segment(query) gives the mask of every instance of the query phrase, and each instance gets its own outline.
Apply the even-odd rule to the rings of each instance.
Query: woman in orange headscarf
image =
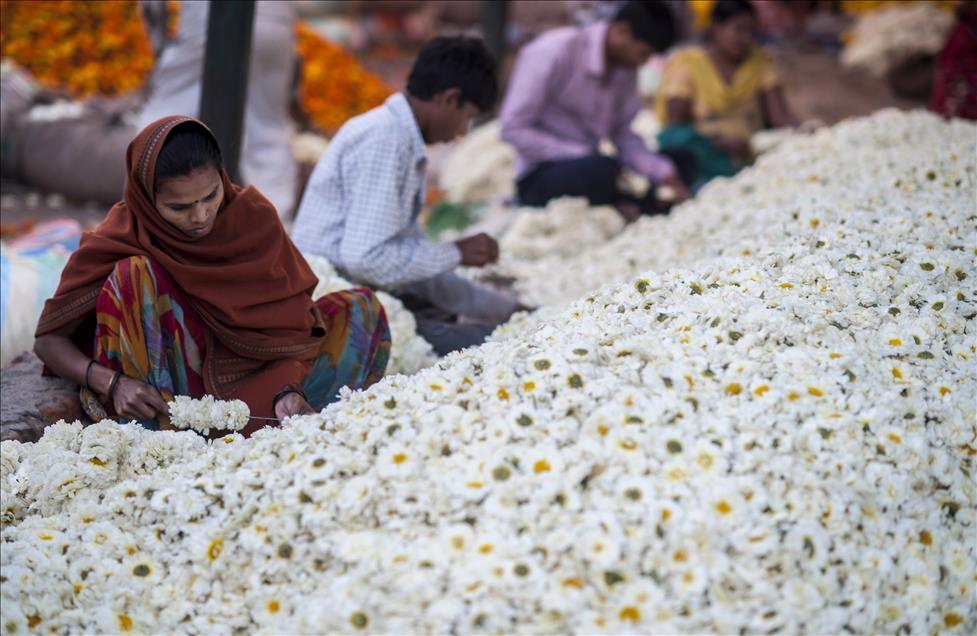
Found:
[[[35,351],[49,370],[80,384],[83,407],[94,420],[113,415],[136,420],[151,428],[168,427],[166,402],[175,394],[245,400],[253,416],[282,418],[311,412],[334,400],[341,386],[366,387],[381,378],[389,356],[390,336],[384,309],[368,289],[346,290],[312,301],[316,277],[288,237],[273,206],[254,187],[242,189],[228,181],[215,137],[201,122],[188,117],[166,117],[151,124],[136,137],[127,150],[128,174],[124,197],[94,231],[86,233],[67,264],[55,296],[47,301],[36,332]],[[246,433],[261,426],[253,419]]]

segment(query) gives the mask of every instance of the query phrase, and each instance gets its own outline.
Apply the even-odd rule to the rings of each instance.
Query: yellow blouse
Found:
[[[656,100],[656,113],[663,125],[667,125],[667,101],[673,98],[691,99],[693,124],[703,135],[719,134],[735,138],[748,138],[763,127],[760,99],[761,94],[779,85],[781,81],[773,58],[759,47],[755,48],[737,69],[730,84],[726,82],[703,48],[696,46],[677,51],[668,59]]]

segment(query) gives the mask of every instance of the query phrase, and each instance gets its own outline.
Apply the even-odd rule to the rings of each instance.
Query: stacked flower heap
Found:
[[[133,0],[75,2],[66,0],[39,2],[0,0],[0,14],[3,26],[0,41],[0,58],[11,60],[24,67],[43,85],[64,90],[78,98],[100,95],[118,95],[141,88],[150,75],[154,62],[152,48],[140,15],[139,3]],[[307,22],[296,21],[296,51],[301,61],[299,101],[311,124],[321,131],[331,135],[348,119],[381,103],[394,91],[380,76],[367,70],[343,47],[324,38]],[[181,2],[169,0],[167,30],[171,37],[178,32]]]
[[[530,331],[452,355],[411,377],[393,376],[365,392],[346,394],[321,415],[291,419],[280,428],[208,442],[190,433],[150,433],[134,426],[57,424],[35,445],[2,443],[3,630],[51,632],[583,632],[973,633],[976,629],[974,525],[977,521],[975,398],[975,189],[974,126],[918,114],[886,113],[786,142],[753,169],[682,207],[671,218],[642,221],[645,242],[616,240],[614,277],[671,254],[681,265],[650,267],[626,281],[591,291]],[[682,251],[671,244],[693,239]]]
[[[570,301],[608,282],[621,282],[650,270],[693,265],[703,259],[722,256],[756,256],[760,247],[779,249],[814,233],[822,237],[818,255],[836,244],[832,231],[843,232],[857,223],[877,232],[876,225],[884,225],[895,243],[909,242],[914,250],[925,250],[910,218],[903,218],[908,207],[931,205],[926,210],[946,217],[948,212],[937,207],[932,193],[916,184],[947,186],[943,196],[973,196],[966,188],[974,136],[973,126],[957,120],[947,125],[933,115],[885,110],[867,118],[847,121],[809,135],[793,135],[734,178],[713,180],[692,201],[678,207],[667,217],[644,217],[612,240],[577,250],[569,258],[565,251],[539,259],[502,254],[497,272],[517,279],[516,288],[529,304],[546,305]],[[944,220],[963,243],[967,233],[949,218]],[[956,139],[954,149],[947,150],[947,142],[933,140]],[[861,263],[863,270],[874,265]]]
[[[953,25],[954,19],[952,9],[932,2],[919,2],[912,4],[888,3],[861,15],[850,35],[850,41],[842,52],[841,61],[845,66],[864,70],[877,77],[883,77],[891,70],[916,55],[936,55],[942,48]]]
[[[112,95],[129,92],[142,86],[154,63],[152,49],[139,13],[139,4],[133,1],[113,2],[100,1],[76,2],[66,0],[43,2],[22,2],[2,0],[0,6],[3,26],[0,41],[0,57],[12,59],[25,67],[43,84],[63,89],[80,98],[97,94]]]
[[[296,27],[297,49],[302,62],[299,98],[302,108],[317,128],[329,135],[334,134],[345,121],[382,103],[394,91],[385,81],[359,64],[354,56],[339,45],[331,42],[319,35],[311,25],[299,20]]]

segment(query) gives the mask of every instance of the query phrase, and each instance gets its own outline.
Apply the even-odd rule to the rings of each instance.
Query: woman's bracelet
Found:
[[[287,395],[291,393],[296,393],[298,394],[307,401],[307,396],[302,389],[294,385],[290,384],[287,385],[273,397],[272,404],[272,408],[273,412],[277,404],[277,403]]]
[[[97,363],[95,359],[91,359],[88,364],[86,368],[85,375],[85,385],[88,390],[94,392],[94,390],[90,383],[90,371],[92,366]]]
[[[113,400],[113,396],[116,389],[119,381],[122,375],[122,371],[116,371],[109,385],[107,392],[107,396],[110,402]]]

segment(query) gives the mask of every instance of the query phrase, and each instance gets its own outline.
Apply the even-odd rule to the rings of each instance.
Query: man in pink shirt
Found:
[[[541,206],[559,196],[584,196],[594,205],[614,205],[629,222],[641,215],[668,211],[668,206],[655,195],[659,185],[670,185],[677,201],[688,197],[686,186],[695,178],[695,160],[687,151],[652,152],[629,127],[641,105],[637,90],[636,70],[656,52],[665,52],[676,40],[673,14],[663,2],[633,0],[624,5],[610,22],[599,22],[583,27],[562,27],[543,34],[520,51],[501,113],[502,137],[517,149],[517,192],[522,205]],[[649,178],[653,185],[641,200],[621,191],[617,180],[623,166]],[[617,158],[599,154],[598,147],[602,139],[608,139],[616,146]]]

